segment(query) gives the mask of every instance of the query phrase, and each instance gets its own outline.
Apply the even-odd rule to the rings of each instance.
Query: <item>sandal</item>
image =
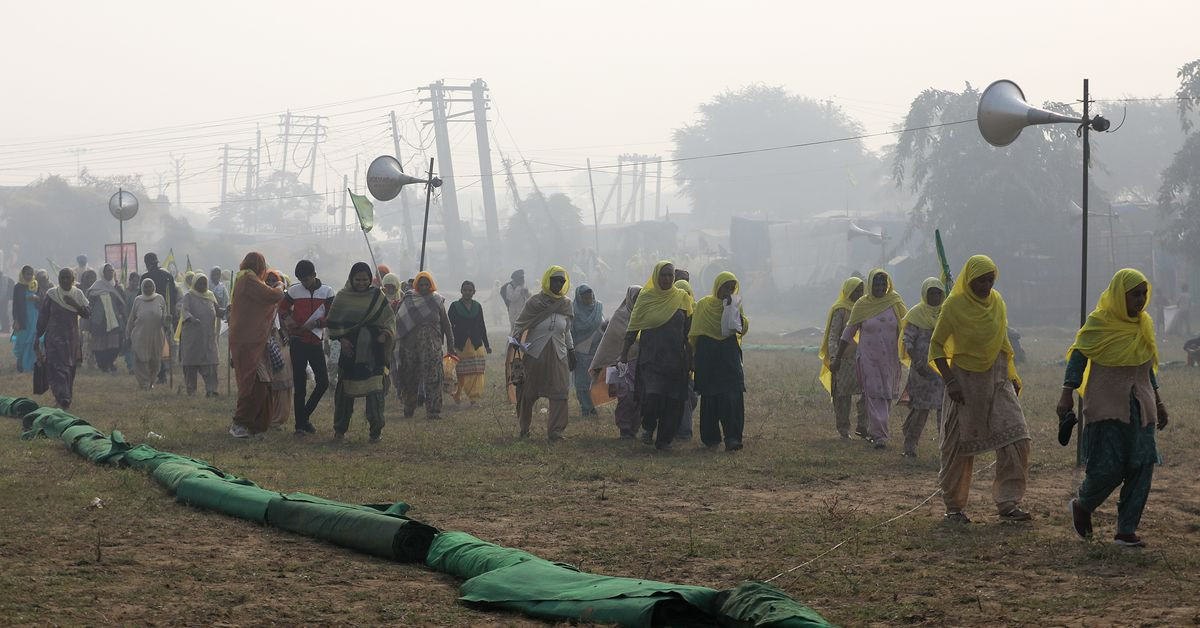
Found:
[[[958,511],[959,512],[946,513],[944,517],[945,521],[952,523],[970,524],[971,522],[970,518],[965,513]]]
[[[1032,519],[1032,515],[1028,512],[1016,506],[998,515],[1002,521],[1028,521]]]

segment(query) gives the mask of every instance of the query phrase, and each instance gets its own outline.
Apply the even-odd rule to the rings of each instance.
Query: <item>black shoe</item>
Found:
[[[1072,411],[1059,418],[1058,435],[1058,441],[1063,447],[1067,446],[1070,442],[1073,430],[1078,421],[1075,413]]]
[[[743,449],[743,444],[740,442],[736,442],[732,443],[725,443],[725,451],[732,452],[739,451]]]
[[[306,422],[296,424],[295,429],[298,434],[302,433],[307,434],[315,434],[317,430],[309,421],[304,421]]]
[[[376,434],[371,436],[370,434],[368,442],[370,444],[378,444],[381,440],[381,435]]]
[[[1071,517],[1073,528],[1077,535],[1085,539],[1090,538],[1093,532],[1091,513],[1087,511],[1079,505],[1078,499],[1072,499],[1069,503],[1069,510]]]

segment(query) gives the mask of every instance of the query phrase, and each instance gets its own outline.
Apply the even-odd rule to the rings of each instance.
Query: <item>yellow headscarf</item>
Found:
[[[430,284],[431,292],[437,292],[437,285],[432,275],[429,271],[421,271],[413,278],[412,285],[412,290],[416,291],[419,282],[421,278],[426,278]]]
[[[981,299],[969,287],[971,281],[990,272],[999,273],[995,264],[988,256],[976,255],[967,260],[943,306],[932,336],[929,357],[931,365],[936,358],[944,358],[962,369],[973,372],[985,372],[992,368],[1001,351],[1007,355],[1009,378],[1020,382],[1013,359],[1013,350],[1007,334],[1006,304],[1001,294],[993,288],[987,298]]]
[[[854,325],[875,317],[891,308],[895,313],[898,322],[904,319],[907,309],[902,298],[894,289],[891,277],[882,269],[878,268],[869,272],[865,285],[864,294],[853,306],[847,325]],[[887,278],[887,289],[884,295],[878,298],[873,296],[872,291],[874,280],[881,273]]]
[[[691,286],[689,281],[681,279],[675,282],[675,287],[684,290],[695,302],[695,294]]]
[[[542,293],[554,299],[562,299],[568,294],[570,283],[569,275],[565,268],[556,265],[548,268],[544,273],[541,280],[541,289]],[[552,291],[550,282],[551,278],[561,273],[565,280],[560,292],[556,293]]]
[[[1079,392],[1084,395],[1092,363],[1116,367],[1138,366],[1152,361],[1152,367],[1157,371],[1158,355],[1153,320],[1144,308],[1134,317],[1128,316],[1125,301],[1126,293],[1142,283],[1148,284],[1147,303],[1150,297],[1150,283],[1143,273],[1134,269],[1126,268],[1118,271],[1102,294],[1094,311],[1089,315],[1068,352],[1078,350],[1090,359]]]
[[[923,282],[921,290],[921,302],[908,311],[904,318],[904,323],[923,329],[932,330],[935,325],[942,306],[935,307],[928,304],[928,294],[930,290],[935,289],[944,290],[944,285],[939,278],[930,277]]]
[[[851,277],[843,282],[839,298],[831,307],[828,314],[821,346],[818,356],[822,364],[819,377],[820,382],[828,392],[832,393],[832,373],[829,369],[830,357],[828,331],[831,325],[834,314],[839,310],[852,311],[855,303],[849,299],[850,295],[864,283],[862,279],[857,277]]]
[[[657,282],[658,273],[663,267],[673,263],[668,261],[659,261],[655,265],[650,277],[640,293],[632,313],[628,331],[640,331],[656,328],[670,320],[677,310],[684,310],[687,316],[691,316],[695,310],[692,297],[685,291],[672,285],[667,289],[661,289]]]
[[[694,347],[697,336],[705,336],[718,340],[722,340],[726,337],[721,334],[721,323],[725,305],[724,300],[716,296],[721,286],[728,282],[735,282],[733,294],[737,294],[740,290],[740,284],[733,273],[726,271],[720,273],[714,281],[712,294],[704,297],[696,304],[689,335],[689,339]],[[739,339],[748,332],[748,320],[744,320],[743,331],[738,335]],[[681,279],[676,285],[683,283]]]

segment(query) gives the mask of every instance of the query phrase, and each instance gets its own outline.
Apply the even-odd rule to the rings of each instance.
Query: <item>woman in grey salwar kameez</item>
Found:
[[[48,382],[58,407],[67,410],[73,402],[73,388],[76,372],[83,359],[79,320],[89,318],[91,314],[90,304],[80,288],[74,285],[74,272],[64,267],[59,274],[59,285],[49,290],[42,304],[37,326],[37,336],[44,344],[37,346],[41,357],[38,361],[45,364]]]

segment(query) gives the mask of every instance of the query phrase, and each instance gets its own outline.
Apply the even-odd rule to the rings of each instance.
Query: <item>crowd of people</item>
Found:
[[[936,414],[940,458],[939,484],[947,522],[970,523],[966,510],[975,456],[994,451],[996,457],[992,496],[1000,520],[1027,521],[1032,515],[1021,507],[1028,479],[1031,438],[1019,398],[1022,386],[1008,329],[1007,306],[996,286],[1000,273],[993,260],[979,254],[969,259],[947,294],[943,280],[929,277],[922,285],[920,303],[909,311],[882,269],[847,279],[830,311],[821,350],[821,380],[832,397],[836,429],[843,439],[850,439],[851,407],[858,409],[855,433],[880,450],[889,446],[889,413],[894,403],[906,403],[910,409],[903,426],[903,456],[916,456],[921,433],[930,414]],[[1159,364],[1155,325],[1146,310],[1151,291],[1150,281],[1136,269],[1118,271],[1067,352],[1067,366],[1057,412],[1060,419],[1060,443],[1066,445],[1077,422],[1073,398],[1078,390],[1085,419],[1081,436],[1087,457],[1085,477],[1069,507],[1074,531],[1085,539],[1093,534],[1091,515],[1116,489],[1121,487],[1115,543],[1138,548],[1146,544],[1135,534],[1150,490],[1153,467],[1159,461],[1154,430],[1166,428],[1169,414],[1158,393],[1156,373]],[[903,388],[903,364],[911,365]]]
[[[311,260],[298,261],[292,278],[269,267],[262,253],[250,252],[235,272],[186,273],[180,285],[151,252],[145,256],[146,272],[120,285],[114,266],[62,268],[53,286],[46,272],[24,266],[12,289],[13,350],[18,371],[33,373],[35,394],[49,390],[60,408],[71,408],[76,371],[88,356],[100,371],[113,372],[121,355],[143,390],[160,385],[176,361],[183,367],[184,389],[193,396],[202,379],[206,396],[218,397],[218,342],[225,328],[237,399],[229,434],[241,439],[285,426],[291,416],[297,437],[317,434],[313,415],[333,380],[333,439],[342,440],[350,427],[356,399],[363,398],[370,443],[381,440],[388,389],[393,387],[407,419],[423,405],[427,419],[440,419],[446,390],[456,404],[480,404],[490,344],[485,312],[471,280],[460,284],[460,298],[448,304],[430,271],[403,280],[383,266],[355,263],[339,291],[322,283]],[[698,406],[700,440],[707,448],[737,451],[743,447],[745,381],[741,343],[749,328],[734,274],[720,272],[707,295],[697,301],[686,270],[660,260],[643,285],[631,285],[611,317],[586,283],[573,288],[567,269],[551,265],[531,291],[520,269],[497,291],[509,318],[504,381],[524,439],[531,437],[536,402],[547,400],[545,436],[551,443],[567,438],[569,395],[573,388],[582,416],[597,415],[596,406],[615,400],[614,419],[620,439],[637,439],[662,451],[692,436],[693,416]],[[820,351],[821,381],[831,396],[835,430],[844,439],[860,436],[877,449],[888,449],[892,406],[907,405],[901,456],[914,457],[930,414],[938,431],[941,491],[948,522],[970,522],[966,509],[975,456],[996,452],[992,497],[1001,520],[1026,521],[1032,517],[1022,506],[1030,465],[1030,434],[1020,400],[1021,384],[995,262],[979,254],[968,260],[952,286],[935,277],[923,281],[918,304],[909,310],[884,269],[847,279],[829,312]],[[1120,486],[1117,544],[1142,546],[1136,531],[1158,459],[1154,430],[1165,428],[1169,415],[1158,393],[1156,326],[1145,309],[1151,301],[1151,283],[1137,270],[1120,270],[1068,350],[1063,392],[1057,406],[1064,443],[1075,423],[1074,393],[1081,394],[1088,468],[1070,510],[1077,534],[1091,536],[1091,513]]]

